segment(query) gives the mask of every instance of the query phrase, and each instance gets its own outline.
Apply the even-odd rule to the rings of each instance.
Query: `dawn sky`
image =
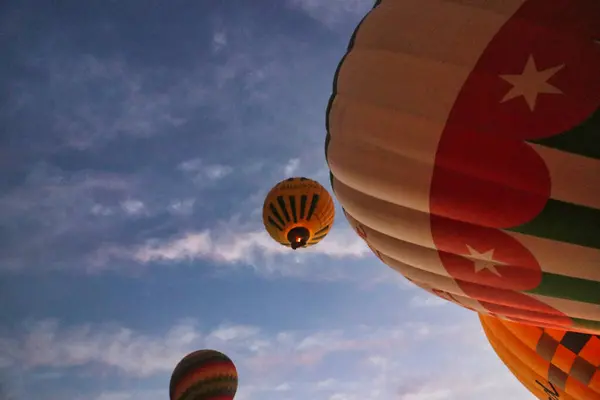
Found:
[[[325,114],[335,71],[354,28],[373,3],[369,0],[156,0],[66,1],[14,0],[0,5],[0,40],[4,56],[1,65],[0,158],[0,380],[11,399],[78,400],[167,400],[170,372],[187,352],[206,347],[226,352],[235,362],[240,374],[237,400],[491,400],[532,398],[499,361],[484,338],[476,314],[426,294],[379,261],[352,230],[339,209],[333,230],[318,246],[294,252],[273,242],[262,228],[261,211],[264,196],[277,181],[296,175],[310,177],[331,190],[324,156]]]

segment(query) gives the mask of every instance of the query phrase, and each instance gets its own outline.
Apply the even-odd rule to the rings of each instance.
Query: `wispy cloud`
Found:
[[[201,158],[195,158],[183,162],[179,164],[178,169],[191,176],[191,178],[195,183],[200,184],[217,181],[225,177],[233,172],[233,168],[230,166],[219,164],[206,164]]]
[[[243,400],[276,399],[284,393],[292,400],[311,398],[363,400],[382,400],[392,398],[404,400],[461,399],[474,400],[482,398],[497,400],[506,398],[525,399],[524,391],[497,359],[487,343],[474,315],[469,320],[458,320],[453,326],[407,321],[401,324],[376,327],[363,325],[332,329],[305,331],[269,331],[256,326],[227,323],[207,331],[201,330],[196,320],[186,320],[161,333],[149,334],[118,325],[89,324],[66,326],[55,320],[43,320],[28,324],[20,331],[0,338],[0,353],[3,364],[23,374],[32,374],[39,370],[58,372],[72,368],[116,373],[131,378],[167,377],[181,357],[197,348],[214,348],[226,352],[234,361],[242,378],[238,395]],[[132,382],[131,391],[106,389],[103,393],[86,398],[107,399],[129,399],[141,393]],[[147,389],[148,398],[155,399],[156,392]],[[429,362],[431,357],[436,357],[438,364]],[[447,354],[440,354],[438,348],[443,348]]]
[[[298,158],[293,158],[289,160],[284,169],[284,174],[287,176],[294,176],[300,165],[300,159]]]
[[[0,345],[3,361],[27,369],[44,367],[65,368],[95,363],[120,370],[128,375],[140,377],[148,376],[166,370],[177,361],[177,356],[195,344],[201,335],[190,322],[177,325],[161,336],[154,337],[137,333],[125,327],[95,326],[90,324],[64,328],[55,320],[44,320],[32,324],[20,339],[3,339]]]
[[[145,204],[141,201],[137,199],[128,199],[122,202],[121,203],[121,207],[125,212],[126,214],[131,215],[138,215],[143,214],[146,208]]]
[[[261,274],[305,277],[313,276],[317,279],[340,279],[351,275],[342,264],[325,269],[319,267],[325,258],[315,264],[315,257],[320,256],[335,260],[354,260],[370,256],[370,251],[361,239],[351,230],[339,211],[334,230],[316,246],[294,252],[272,240],[263,228],[260,214],[264,197],[271,185],[298,168],[301,162],[299,158],[293,158],[266,172],[260,168],[235,168],[225,165],[206,162],[199,157],[178,162],[176,169],[178,176],[161,177],[147,172],[121,174],[86,171],[71,172],[43,163],[34,167],[22,184],[0,197],[0,220],[11,235],[0,246],[4,249],[0,268],[18,270],[26,266],[49,269],[64,269],[73,264],[80,271],[103,271],[115,260],[139,264],[175,264],[203,260],[222,265],[249,265]],[[240,181],[257,194],[249,195],[240,190],[217,204],[209,204],[203,199],[213,190],[222,192],[221,185]],[[218,219],[210,212],[225,206],[229,207],[227,219]],[[321,167],[310,165],[302,170],[312,177],[318,175]],[[192,214],[203,217],[191,219]]]
[[[159,136],[178,137],[196,135],[211,135],[215,128],[220,135],[226,134],[233,138],[247,137],[248,129],[257,128],[256,118],[250,121],[243,115],[249,110],[272,110],[269,123],[259,128],[265,133],[254,139],[294,126],[302,116],[298,109],[283,107],[288,101],[275,100],[293,89],[293,85],[281,82],[293,82],[312,62],[301,53],[307,49],[297,47],[293,39],[281,35],[273,36],[267,42],[256,36],[260,29],[255,21],[247,19],[243,29],[212,21],[206,25],[214,31],[207,37],[208,47],[185,52],[185,41],[178,37],[169,36],[175,53],[191,55],[174,67],[169,59],[162,63],[153,63],[136,57],[142,54],[123,47],[123,41],[116,41],[105,51],[80,52],[75,42],[66,39],[63,31],[49,31],[25,49],[17,46],[12,55],[14,64],[45,78],[40,80],[24,79],[19,73],[7,81],[11,90],[10,102],[3,110],[8,116],[10,134],[34,142],[31,146],[47,154],[70,149],[89,151],[123,138],[150,139]],[[231,146],[247,152],[247,141],[230,142]],[[185,27],[195,34],[196,28],[204,23]],[[43,124],[44,134],[38,136],[39,127]]]
[[[310,16],[315,19],[330,27],[355,19],[358,16],[364,15],[374,4],[374,0],[332,0],[328,1],[312,0],[287,0],[287,4],[291,7],[300,9],[305,12]]]
[[[316,256],[326,256],[333,259],[360,259],[372,254],[367,246],[353,231],[346,227],[340,227],[329,234],[319,245],[294,251],[273,241],[262,227],[253,229],[254,224],[248,225],[234,218],[226,222],[217,224],[215,228],[198,231],[189,231],[173,237],[148,239],[145,243],[129,247],[111,245],[100,249],[93,257],[93,265],[98,269],[106,268],[112,259],[130,260],[143,264],[172,264],[185,263],[197,260],[206,260],[225,266],[245,265],[254,267],[260,274],[311,277],[318,279],[348,279],[349,275],[342,272],[343,267],[331,265],[326,271],[306,261]]]
[[[444,306],[450,304],[448,301],[442,298],[435,296],[428,292],[425,292],[421,289],[416,289],[420,292],[412,297],[410,301],[410,306],[418,308],[429,307],[435,307]]]
[[[194,207],[196,203],[196,199],[192,198],[186,198],[184,199],[177,199],[173,200],[169,203],[168,208],[170,212],[176,215],[181,215],[185,216],[193,214],[194,210]]]
[[[39,102],[34,96],[46,96],[52,93],[56,96],[52,113],[53,130],[61,132],[66,144],[79,149],[85,149],[99,142],[104,142],[122,135],[130,135],[136,137],[148,137],[178,128],[187,122],[186,112],[181,108],[182,104],[173,102],[173,98],[182,98],[182,88],[173,85],[167,91],[152,89],[152,83],[159,71],[134,71],[124,59],[117,57],[102,59],[92,55],[62,57],[52,56],[43,58],[43,65],[36,59],[30,59],[31,67],[50,71],[47,86],[35,88],[25,83],[20,83],[18,101],[24,108]],[[45,88],[49,92],[39,92]]]
[[[44,162],[34,166],[21,185],[0,196],[0,220],[6,239],[0,244],[2,264],[1,269],[21,268],[24,264],[37,263],[44,258],[48,266],[54,263],[53,257],[62,257],[63,245],[68,248],[71,244],[81,246],[81,232],[97,234],[107,230],[112,222],[108,217],[117,212],[123,212],[118,202],[127,201],[129,193],[137,183],[134,177],[122,174],[82,171],[68,173]],[[64,240],[73,233],[79,233],[79,237],[71,242]],[[102,201],[111,199],[109,204]]]
[[[163,400],[165,396],[166,389],[158,390],[115,391],[109,391],[101,393],[93,398],[93,400],[135,400],[139,399],[152,400]]]
[[[22,148],[10,149],[16,159],[40,160],[35,168],[23,164],[19,173],[31,172],[23,183],[16,176],[1,176],[11,183],[0,199],[0,221],[8,238],[0,246],[0,269],[45,268],[67,268],[84,263],[91,255],[102,253],[106,248],[133,255],[125,258],[137,262],[163,262],[190,259],[221,260],[226,263],[238,263],[264,256],[283,255],[282,250],[265,239],[257,212],[267,187],[288,175],[317,173],[327,182],[322,149],[324,109],[328,87],[320,80],[303,79],[328,69],[329,49],[308,47],[302,33],[265,35],[261,23],[240,13],[240,24],[208,18],[205,44],[191,51],[179,37],[169,36],[174,53],[187,55],[181,61],[123,50],[121,40],[91,53],[82,52],[64,31],[51,29],[28,46],[15,47],[14,62],[40,79],[24,79],[22,73],[10,78],[9,133]],[[355,258],[368,253],[360,242],[342,230],[305,253]],[[216,226],[218,217],[243,213],[256,224],[229,231]],[[294,260],[307,258],[297,252],[285,268],[296,271]],[[195,23],[185,28],[194,33],[201,24]],[[109,181],[116,186],[101,187],[98,180]],[[107,25],[107,34],[116,32],[112,22]],[[215,189],[214,196],[197,190]],[[260,171],[250,172],[259,162],[263,167]],[[253,192],[258,202],[247,201]],[[200,248],[189,247],[190,240]]]
[[[219,51],[226,47],[227,45],[227,36],[226,32],[222,30],[219,30],[213,33],[213,39],[212,43],[214,52],[215,51]]]
[[[18,336],[0,338],[0,350],[2,364],[34,371],[38,368],[62,368],[90,366],[95,364],[114,369],[129,376],[141,378],[171,371],[175,364],[188,352],[201,347],[220,348],[237,355],[236,362],[241,368],[248,367],[262,369],[275,365],[303,365],[314,364],[328,354],[353,350],[366,351],[370,349],[384,348],[407,341],[406,335],[400,328],[382,329],[363,327],[349,331],[342,330],[307,333],[287,331],[273,333],[263,332],[259,327],[227,324],[208,332],[202,332],[193,320],[183,321],[160,335],[150,335],[135,331],[124,326],[89,324],[74,326],[63,326],[56,320],[48,319],[28,324]]]
[[[311,393],[313,398],[338,398],[380,400],[395,394],[400,399],[475,399],[489,392],[491,399],[502,399],[501,394],[518,393],[507,371],[502,371],[474,318],[470,322],[447,326],[408,322],[399,325],[382,327],[358,326],[317,331],[268,331],[256,326],[225,324],[208,331],[202,331],[194,320],[185,320],[162,333],[148,334],[118,325],[87,324],[67,327],[56,320],[43,320],[28,324],[19,332],[0,338],[0,353],[3,364],[23,373],[32,373],[39,370],[58,372],[75,367],[82,370],[93,368],[137,378],[168,375],[182,356],[198,348],[217,348],[230,355],[244,378],[240,387],[240,398],[259,399],[261,394],[289,392],[295,400]],[[455,348],[446,350],[453,354],[462,353],[462,358],[456,361],[453,370],[451,364],[434,367],[429,374],[430,363],[421,364],[418,360],[433,356],[425,349],[453,341]],[[129,399],[136,392],[110,391],[108,387],[102,398]],[[298,372],[316,369],[321,378],[313,381],[299,378]],[[439,355],[440,361],[450,359]]]

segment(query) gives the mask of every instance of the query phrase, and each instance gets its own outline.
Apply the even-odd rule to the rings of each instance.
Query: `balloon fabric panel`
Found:
[[[224,354],[214,350],[200,350],[189,354],[182,359],[175,368],[171,376],[169,393],[170,392],[170,400],[233,400],[237,390],[238,380],[237,371],[233,362]]]
[[[500,0],[478,1],[450,0],[381,0],[361,22],[337,71],[327,115],[326,153],[334,192],[352,226],[380,259],[428,291],[471,309],[545,327],[556,327],[587,333],[600,333],[600,188],[597,182],[600,170],[600,2],[594,0]]]
[[[551,392],[556,391],[555,398],[563,399],[567,395],[575,399],[589,400],[600,399],[600,337],[593,335],[555,329],[546,329],[524,324],[499,319],[491,316],[480,314],[480,319],[486,335],[492,346],[500,358],[519,380],[533,392],[532,388],[542,387]]]

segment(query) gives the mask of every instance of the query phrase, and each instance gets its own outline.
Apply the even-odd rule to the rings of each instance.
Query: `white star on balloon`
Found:
[[[534,110],[537,102],[538,95],[543,93],[554,94],[563,94],[561,90],[548,83],[548,80],[555,75],[558,71],[564,67],[564,64],[542,70],[537,69],[534,58],[530,55],[522,73],[520,74],[510,74],[500,75],[501,78],[508,82],[513,86],[500,102],[504,102],[522,95],[532,112]]]
[[[501,277],[501,275],[496,268],[496,265],[502,264],[494,260],[494,249],[491,249],[483,253],[481,253],[471,247],[472,246],[466,245],[470,256],[472,256],[471,261],[473,261],[476,274],[484,270],[488,270],[496,275]]]

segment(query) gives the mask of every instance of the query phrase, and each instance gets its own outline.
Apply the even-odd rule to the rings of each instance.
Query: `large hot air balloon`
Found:
[[[334,221],[335,209],[334,203],[330,195],[324,187],[316,181],[302,177],[293,177],[280,182],[267,194],[263,207],[263,222],[268,233],[274,240],[283,245],[295,249],[314,245],[321,241],[329,232]]]
[[[224,354],[215,350],[206,349],[193,352],[187,355],[178,363],[173,372],[170,381],[169,391],[171,400],[232,400],[236,393],[238,385],[238,376],[236,368],[231,359]]]
[[[556,400],[560,399],[571,400],[600,400],[600,336],[592,335],[557,329],[536,327],[531,325],[506,321],[487,315],[480,315],[480,319],[486,335],[490,343],[499,357],[522,384],[541,400]]]
[[[347,219],[381,260],[423,288],[478,312],[495,314],[539,326],[557,326],[582,332],[600,333],[600,59],[600,0],[380,0],[361,22],[338,69],[327,115],[326,155],[332,175],[333,192],[344,208]]]

